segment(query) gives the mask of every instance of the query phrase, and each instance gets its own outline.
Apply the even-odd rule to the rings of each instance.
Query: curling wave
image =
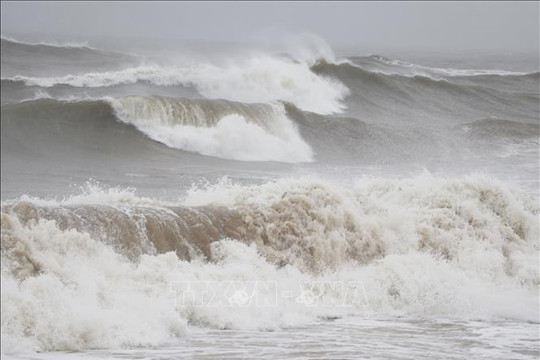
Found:
[[[126,128],[124,124],[134,127],[147,137],[172,148],[221,158],[248,161],[309,162],[313,160],[313,153],[309,145],[302,140],[293,122],[286,117],[284,106],[280,104],[246,104],[222,100],[191,99],[131,96],[123,98],[107,98],[103,100],[83,100],[63,101],[44,99],[2,106],[2,130],[10,134],[3,142],[3,150],[7,153],[21,153],[21,148],[39,155],[41,146],[48,146],[51,154],[56,147],[61,147],[59,156],[70,155],[65,153],[64,147],[74,143],[70,154],[74,157],[74,151],[114,151],[111,149],[137,149],[136,153],[143,154],[154,146],[143,140],[130,127]],[[122,153],[114,150],[115,155],[121,157]],[[59,144],[57,138],[65,139]],[[40,114],[39,118],[35,118],[34,114]]]
[[[286,116],[283,104],[245,104],[221,100],[159,98],[155,97],[127,97],[108,99],[119,119],[136,127],[151,138],[171,147],[206,155],[238,160],[251,161],[310,162],[313,155],[310,147],[301,138],[295,126]]]

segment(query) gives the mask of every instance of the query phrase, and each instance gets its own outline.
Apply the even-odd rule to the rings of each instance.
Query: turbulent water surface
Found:
[[[443,350],[447,358],[536,359],[539,353],[539,130],[540,80],[537,55],[513,54],[453,58],[442,54],[390,56],[372,55],[337,56],[322,42],[289,52],[244,48],[231,50],[199,48],[187,42],[161,51],[96,44],[24,42],[5,37],[1,41],[1,166],[2,354],[7,358],[250,358],[438,358]]]

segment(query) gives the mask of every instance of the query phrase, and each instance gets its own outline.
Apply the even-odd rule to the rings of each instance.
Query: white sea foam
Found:
[[[117,206],[115,205],[128,206],[164,206],[172,204],[150,198],[135,195],[136,188],[114,187],[106,187],[94,180],[90,180],[74,189],[74,194],[65,196],[61,198],[42,198],[31,196],[26,194],[12,200],[2,201],[2,205],[10,205],[19,202],[28,202],[36,205],[45,207],[66,206],[89,205],[102,205]]]
[[[312,179],[284,180],[259,186],[222,185],[204,190],[192,190],[184,202],[191,205],[220,204],[239,211],[248,225],[258,227],[261,234],[266,232],[266,240],[254,239],[251,246],[239,241],[226,239],[212,244],[212,262],[180,260],[174,253],[142,256],[133,263],[98,239],[74,230],[60,230],[53,220],[21,223],[14,215],[2,213],[2,339],[4,352],[18,352],[21,344],[39,350],[130,347],[162,344],[189,331],[189,324],[215,328],[272,329],[306,323],[320,316],[369,315],[373,314],[451,317],[470,319],[513,319],[538,321],[538,206],[533,199],[493,179],[477,176],[444,180],[425,175],[412,179],[379,179],[362,181],[352,188],[343,188]],[[256,294],[268,307],[252,303],[234,308],[180,301],[176,295],[191,281],[275,283],[280,293],[264,290]],[[344,306],[327,306],[298,301],[306,283],[361,283],[364,290],[345,297],[335,286],[323,287],[319,295],[324,299],[339,299]],[[313,273],[306,268],[306,257],[331,266]],[[215,302],[227,304],[230,294],[218,293]],[[370,256],[356,256],[354,250],[372,251]],[[281,252],[284,267],[274,264]],[[69,203],[87,201],[82,197]]]
[[[538,251],[538,206],[530,196],[488,177],[478,175],[463,178],[443,179],[425,174],[412,179],[377,179],[359,183],[352,189],[343,189],[323,182],[310,180],[284,180],[262,186],[219,186],[212,190],[192,190],[185,203],[192,206],[210,203],[234,208],[245,216],[250,227],[261,228],[265,238],[255,239],[263,252],[267,250],[269,255],[302,266],[309,266],[311,261],[333,266],[341,264],[352,258],[365,262],[390,254],[401,254],[421,250],[453,262],[458,267],[471,266],[470,272],[498,277],[522,275],[519,281],[531,284],[538,282],[537,263],[520,262],[521,253],[530,254]],[[486,261],[483,269],[478,268],[480,261]]]

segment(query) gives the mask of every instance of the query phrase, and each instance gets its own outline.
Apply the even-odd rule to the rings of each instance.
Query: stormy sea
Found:
[[[280,46],[251,46],[237,43],[95,39],[86,42],[32,41],[3,35],[1,42],[1,315],[2,357],[8,359],[175,359],[181,357],[199,359],[349,359],[370,358],[393,359],[539,359],[539,169],[540,83],[538,54],[506,53],[445,54],[441,53],[346,53],[334,51],[319,37],[307,36]]]

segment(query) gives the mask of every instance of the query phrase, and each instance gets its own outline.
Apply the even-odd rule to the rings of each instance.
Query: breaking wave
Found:
[[[130,191],[96,189],[85,195],[60,201],[45,201],[27,197],[2,204],[2,339],[4,347],[19,344],[36,351],[159,345],[183,334],[193,325],[217,328],[272,329],[305,323],[318,317],[380,314],[458,317],[468,319],[516,319],[538,322],[538,205],[532,198],[491,178],[475,176],[447,179],[424,175],[410,179],[380,179],[360,181],[353,187],[344,188],[313,179],[283,180],[258,186],[242,186],[226,183],[205,189],[193,189],[179,205],[138,198]],[[190,281],[272,282],[295,296],[280,298],[271,308],[252,304],[237,307],[203,306],[188,302],[175,303],[175,295]],[[316,306],[295,301],[305,283],[326,283],[334,281],[361,282],[365,291],[350,293],[342,306]],[[339,298],[339,290],[330,286],[319,288],[320,296],[328,300]],[[269,302],[276,294],[262,290],[256,295]],[[224,291],[216,299],[226,304],[231,294]],[[171,283],[177,283],[176,293],[171,290]]]
[[[199,153],[205,155],[238,160],[251,161],[310,162],[313,155],[310,147],[301,138],[295,126],[286,116],[284,107],[280,104],[246,104],[222,100],[158,98],[154,97],[127,97],[108,100],[120,120],[135,126],[152,139],[165,144],[170,147]]]
[[[329,114],[342,111],[344,107],[342,101],[348,93],[347,88],[338,81],[318,75],[312,72],[307,64],[277,57],[262,56],[251,57],[239,63],[232,63],[226,66],[203,64],[181,67],[142,66],[127,68],[117,71],[94,72],[77,75],[68,75],[56,77],[33,77],[18,75],[1,79],[24,82],[28,86],[52,87],[56,85],[67,85],[75,87],[107,87],[123,84],[133,84],[139,82],[146,82],[161,86],[193,86],[206,98],[219,98],[248,103],[265,103],[280,100],[292,103],[304,110],[325,114]]]
[[[132,96],[121,98],[107,98],[103,100],[81,100],[61,101],[50,99],[41,99],[2,106],[2,130],[11,135],[4,140],[3,149],[21,152],[21,143],[29,151],[34,148],[39,153],[40,144],[48,145],[50,153],[61,138],[60,144],[73,143],[77,149],[101,147],[106,148],[113,145],[117,148],[138,148],[142,155],[148,147],[142,146],[140,137],[124,124],[133,126],[149,138],[172,148],[220,158],[247,161],[309,162],[313,160],[313,153],[309,145],[302,140],[294,123],[288,119],[283,104],[246,104],[224,100],[192,99]],[[39,118],[30,115],[40,114]]]

